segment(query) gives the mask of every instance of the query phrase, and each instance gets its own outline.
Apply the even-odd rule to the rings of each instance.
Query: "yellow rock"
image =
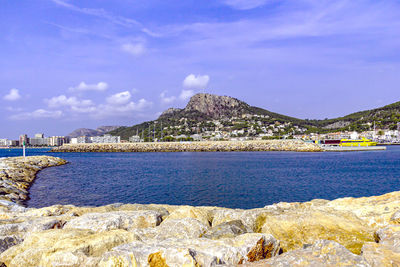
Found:
[[[136,240],[132,233],[122,230],[114,230],[102,233],[95,233],[90,231],[84,230],[68,229],[70,230],[51,230],[33,233],[26,238],[24,242],[9,249],[0,255],[0,262],[4,262],[8,266],[78,266],[83,263],[96,263],[96,257],[100,256],[105,252],[111,250],[113,247]]]
[[[260,215],[257,219],[257,223],[258,227],[257,232],[272,234],[276,238],[281,241],[281,248],[285,251],[302,248],[304,244],[312,244],[321,239],[332,240],[341,244],[354,253],[360,254],[363,243],[374,240],[374,231],[370,228],[361,220],[351,214],[334,213],[318,211],[301,210],[299,211],[289,211],[279,215],[265,213]]]
[[[166,222],[168,220],[175,219],[192,218],[196,219],[204,224],[209,226],[211,221],[211,215],[208,209],[200,207],[182,206],[169,213],[171,214],[166,218]]]

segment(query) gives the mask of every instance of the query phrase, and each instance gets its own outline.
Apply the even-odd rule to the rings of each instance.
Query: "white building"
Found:
[[[131,136],[129,139],[129,142],[141,142],[141,140],[140,136],[136,135],[135,136]]]
[[[12,146],[12,140],[4,139],[0,139],[0,146],[4,146],[9,147],[7,146]]]
[[[91,142],[94,143],[120,143],[120,136],[114,136],[107,134],[103,136],[100,136],[90,137]]]

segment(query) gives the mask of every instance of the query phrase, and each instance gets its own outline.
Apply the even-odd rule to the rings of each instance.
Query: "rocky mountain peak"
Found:
[[[177,108],[169,108],[163,112],[160,116],[160,117],[164,117],[165,116],[174,114],[181,111],[183,109]]]
[[[189,112],[196,111],[206,115],[210,117],[215,118],[227,117],[236,116],[240,115],[244,113],[249,109],[249,105],[244,102],[232,97],[226,96],[221,96],[203,93],[199,93],[191,97],[190,101],[185,108],[184,111]]]

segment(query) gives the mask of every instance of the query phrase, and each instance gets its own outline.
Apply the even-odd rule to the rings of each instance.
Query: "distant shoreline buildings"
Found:
[[[321,140],[344,139],[357,139],[364,137],[379,143],[400,143],[400,129],[394,130],[382,129],[378,129],[371,131],[358,132],[352,131],[344,131],[320,134],[316,133],[301,133],[300,129],[296,129],[297,133],[288,133],[281,135],[276,135],[276,133],[282,125],[277,125],[276,128],[269,129],[260,133],[255,133],[251,136],[240,132],[240,130],[229,132],[222,129],[217,129],[198,134],[187,135],[181,134],[176,136],[172,135],[165,135],[160,138],[156,138],[153,132],[146,137],[138,134],[130,137],[129,140],[121,140],[121,136],[115,136],[108,134],[101,136],[82,136],[70,138],[69,136],[53,136],[47,137],[42,133],[35,134],[34,137],[29,138],[27,134],[20,135],[18,140],[0,139],[0,147],[21,147],[24,143],[29,147],[56,147],[64,144],[101,143],[141,142],[196,141],[219,141],[223,140],[230,141],[260,140],[265,139],[290,139],[311,140],[316,141]]]
[[[53,136],[47,137],[42,133],[37,133],[31,138],[26,134],[20,135],[18,140],[0,139],[0,147],[22,147],[25,142],[27,147],[54,147],[61,146],[64,144],[73,143],[120,143],[122,139],[118,136],[114,136],[107,134],[100,136],[89,137],[85,136],[78,137],[74,138],[70,138],[69,136]]]

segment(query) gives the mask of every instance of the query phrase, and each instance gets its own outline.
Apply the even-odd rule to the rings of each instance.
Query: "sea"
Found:
[[[45,169],[38,173],[37,178],[30,189],[30,199],[27,203],[28,207],[40,207],[58,204],[70,204],[84,206],[97,206],[115,203],[138,203],[147,204],[151,203],[202,206],[214,206],[247,209],[261,207],[279,202],[302,202],[314,199],[333,199],[345,197],[360,197],[377,195],[400,190],[400,146],[388,146],[386,151],[300,153],[296,152],[228,152],[122,153],[51,153],[46,149],[27,149],[27,155],[50,155],[66,159],[70,164]],[[23,154],[21,149],[0,149],[0,157],[18,156]]]

